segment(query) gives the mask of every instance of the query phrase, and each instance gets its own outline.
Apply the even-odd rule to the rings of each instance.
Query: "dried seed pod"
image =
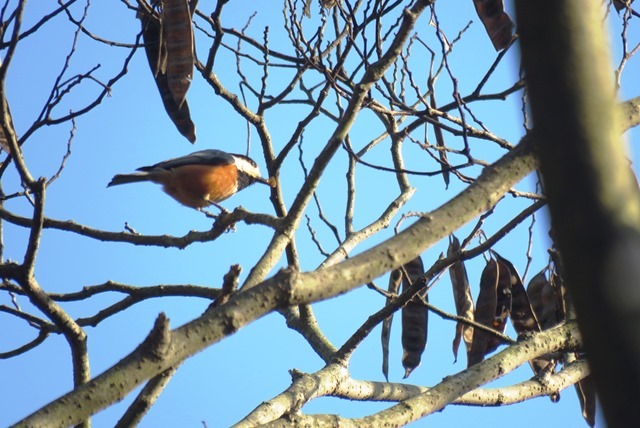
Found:
[[[428,310],[421,300],[424,299],[428,301],[426,287],[419,293],[402,308],[402,343],[403,349],[402,364],[405,369],[405,373],[403,378],[407,378],[413,370],[419,366],[421,362],[421,357],[426,347],[427,341],[428,319]],[[403,277],[402,286],[404,292],[413,284],[420,279],[424,272],[422,258],[418,257],[405,265],[403,266],[406,273]]]
[[[559,292],[547,279],[543,270],[532,278],[527,287],[527,292],[530,301],[539,323],[541,330],[545,330],[553,327],[559,323],[562,319],[561,301],[562,297]],[[540,376],[545,371],[549,371],[553,373],[558,360],[559,355],[545,355],[534,359],[530,362],[536,376]],[[550,395],[552,402],[557,402],[560,398],[558,393]]]
[[[591,427],[595,426],[596,401],[596,392],[592,377],[588,376],[575,384],[576,391],[580,402],[583,417],[589,426]]]
[[[533,309],[536,314],[542,330],[545,330],[557,325],[561,318],[558,304],[561,297],[557,294],[556,289],[546,278],[543,270],[532,278],[527,287],[527,292]]]
[[[497,302],[495,315],[491,327],[495,330],[501,333],[505,331],[507,319],[510,315],[512,302],[512,298],[511,287],[512,283],[510,269],[503,263],[497,260],[498,271],[497,290]],[[503,342],[497,337],[492,334],[488,341],[486,353],[490,353],[496,350],[497,348]]]
[[[474,4],[477,13],[484,26],[486,31],[489,36],[496,51],[506,48],[510,43],[512,39],[513,29],[514,25],[510,18],[504,11],[504,5],[502,0],[474,0]]]
[[[513,264],[495,252],[498,261],[506,266],[510,272],[511,292],[512,299],[510,316],[514,328],[519,335],[528,332],[539,332],[541,329],[536,314],[532,308],[530,301],[519,274]]]
[[[383,359],[382,366],[382,372],[388,382],[389,350],[389,346],[393,315],[392,315],[383,320],[381,338]],[[391,296],[398,294],[402,280],[402,272],[399,268],[391,272],[389,279],[388,291]],[[388,305],[392,299],[389,296],[386,300],[386,304]]]
[[[180,133],[184,136],[192,143],[196,142],[195,126],[190,117],[190,111],[186,100],[179,106],[170,90],[165,68],[162,64],[166,64],[167,54],[162,38],[161,22],[159,16],[152,11],[145,12],[139,11],[138,16],[142,24],[142,34],[145,45],[145,50],[147,58],[166,111],[172,121]]]
[[[460,261],[453,264],[449,269],[450,275],[457,315],[472,320],[474,319],[474,308],[466,269],[463,262]],[[467,354],[470,353],[473,336],[473,327],[460,322],[456,323],[455,335],[452,346],[453,350],[454,358],[457,362],[457,356],[458,350],[461,340],[464,340],[466,348]],[[457,238],[451,234],[447,255],[449,257],[460,251],[460,244]]]
[[[480,289],[475,312],[475,321],[499,332],[504,332],[511,307],[511,275],[507,266],[493,259],[488,261],[482,273],[480,283]],[[468,367],[482,361],[487,354],[494,351],[501,343],[500,339],[494,335],[476,328],[474,330],[472,346],[468,356]]]
[[[627,7],[631,7],[630,6],[633,1],[634,0],[613,0],[613,4],[617,12],[619,12],[622,10],[627,9]]]
[[[162,35],[166,48],[167,55],[166,70],[169,89],[179,108],[184,103],[189,86],[193,77],[194,55],[194,42],[192,20],[188,0],[163,0],[162,19]]]
[[[544,330],[556,325],[556,301],[555,290],[546,278],[543,270],[531,279],[527,287],[527,292],[532,307],[537,317],[541,329]],[[553,358],[549,356],[543,356],[530,361],[534,372],[538,375],[550,364],[556,365]]]

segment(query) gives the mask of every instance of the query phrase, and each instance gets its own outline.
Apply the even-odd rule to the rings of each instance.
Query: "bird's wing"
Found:
[[[142,171],[149,171],[157,169],[164,169],[166,170],[188,165],[227,165],[235,163],[235,159],[229,154],[223,151],[212,149],[198,151],[188,155],[163,161],[151,166],[147,166],[136,169]]]

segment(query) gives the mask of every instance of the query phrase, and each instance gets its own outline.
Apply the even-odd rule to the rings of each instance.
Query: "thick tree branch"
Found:
[[[511,386],[491,388],[478,388],[463,395],[451,403],[455,405],[476,406],[502,406],[520,403],[532,398],[548,396],[564,389],[587,377],[590,373],[589,367],[586,360],[578,360],[564,368],[560,371],[551,375],[542,382],[535,378]],[[350,378],[337,384],[333,396],[352,400],[375,401],[402,401],[426,392],[431,388],[396,383],[361,381]]]
[[[539,142],[541,168],[549,203],[554,233],[566,274],[566,281],[575,305],[607,423],[611,427],[626,427],[630,421],[640,420],[640,408],[633,399],[640,385],[640,339],[637,333],[640,329],[640,296],[638,292],[640,241],[640,194],[637,182],[630,171],[620,135],[619,115],[615,108],[614,87],[608,43],[602,20],[601,1],[570,0],[561,2],[517,2],[524,64],[528,82],[536,137]],[[627,124],[637,122],[628,116],[638,113],[637,102],[624,109]]]
[[[422,391],[418,394],[405,396],[400,403],[388,409],[368,417],[357,419],[339,418],[340,426],[352,427],[373,426],[400,426],[417,420],[440,409],[482,385],[506,374],[533,358],[552,352],[575,349],[581,346],[581,338],[576,324],[569,324],[564,326],[536,334],[531,338],[510,347],[480,363],[459,373],[444,379],[440,384]],[[340,364],[329,364],[315,374],[299,376],[290,388],[273,399],[260,405],[250,414],[234,427],[245,428],[266,424],[266,426],[300,426],[296,413],[304,404],[317,397],[339,394],[350,390],[357,381],[349,380],[347,369]],[[285,414],[286,418],[276,420]]]

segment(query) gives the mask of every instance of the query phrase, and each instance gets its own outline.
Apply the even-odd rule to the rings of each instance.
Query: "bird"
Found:
[[[202,211],[210,205],[214,205],[223,212],[228,211],[218,204],[257,181],[275,188],[275,178],[262,178],[257,163],[247,156],[229,153],[215,149],[198,151],[181,157],[174,158],[157,163],[153,165],[140,167],[135,173],[115,175],[106,187],[131,183],[148,181],[162,185],[164,192],[183,205]]]

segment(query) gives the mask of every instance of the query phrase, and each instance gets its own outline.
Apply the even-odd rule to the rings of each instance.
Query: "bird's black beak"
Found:
[[[277,187],[276,186],[276,181],[274,177],[269,177],[271,178],[266,179],[262,177],[257,177],[256,180],[258,182],[268,185],[273,188]]]

